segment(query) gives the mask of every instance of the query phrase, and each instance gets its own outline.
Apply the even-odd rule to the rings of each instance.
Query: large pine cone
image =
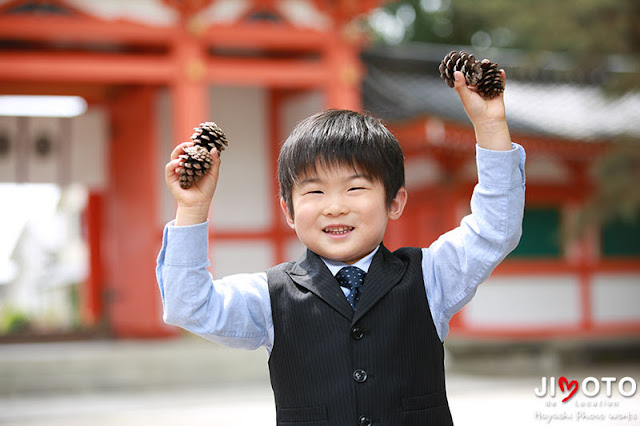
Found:
[[[191,138],[198,145],[208,147],[209,150],[215,146],[218,151],[220,152],[224,150],[228,144],[226,136],[222,130],[217,126],[215,122],[206,122],[200,123],[199,127],[194,128],[194,132]]]
[[[497,64],[485,58],[481,61],[477,61],[474,56],[464,51],[457,52],[453,51],[446,55],[439,67],[441,77],[449,86],[453,88],[455,83],[454,74],[455,71],[461,71],[465,77],[467,85],[476,85],[479,93],[484,99],[491,99],[501,94],[504,90],[505,85],[500,75],[500,71]]]
[[[480,63],[482,71],[482,76],[477,86],[479,94],[486,99],[490,99],[500,95],[504,91],[505,87],[504,81],[501,77],[500,72],[498,68],[498,64],[494,63],[487,59],[483,59]]]
[[[210,151],[214,146],[220,152],[224,150],[228,144],[226,136],[222,130],[213,122],[205,122],[194,128],[194,132],[191,138],[194,142],[194,145],[183,149],[184,154],[178,156],[181,160],[180,165],[182,168],[179,179],[181,187],[185,189],[189,188],[206,173],[210,167],[212,160]]]
[[[445,56],[439,67],[441,77],[452,89],[455,83],[454,74],[455,71],[461,71],[465,77],[467,85],[477,85],[482,75],[482,71],[478,62],[473,55],[471,55],[464,51],[457,52],[453,51]]]

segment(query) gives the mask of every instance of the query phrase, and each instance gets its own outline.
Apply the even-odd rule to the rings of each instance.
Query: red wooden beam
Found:
[[[594,272],[612,274],[640,273],[640,263],[636,257],[628,257],[626,258],[611,259],[607,258],[600,258],[597,264],[593,266]]]
[[[102,102],[118,90],[105,84],[96,84],[86,83],[78,84],[70,82],[66,83],[55,83],[28,81],[0,81],[0,93],[4,94],[25,95],[54,95],[77,96],[83,97],[89,104]]]
[[[411,153],[436,150],[459,151],[466,151],[473,152],[473,147],[475,143],[475,135],[472,127],[429,117],[421,117],[410,121],[390,124],[390,129],[399,140],[404,150]],[[588,161],[605,154],[610,147],[608,141],[584,141],[563,139],[554,137],[521,134],[512,131],[512,140],[524,146],[528,154],[549,153],[559,158],[574,161]]]
[[[360,0],[356,1],[352,0],[312,0],[313,4],[319,9],[331,15],[334,21],[341,24],[352,20],[359,15],[367,13],[375,8],[380,7],[386,3],[392,2],[389,0]]]
[[[514,258],[503,261],[494,271],[492,275],[512,275],[516,276],[529,275],[537,276],[554,275],[560,275],[564,274],[576,277],[580,270],[580,265],[563,258],[543,258],[533,259]],[[640,274],[640,263],[634,258],[627,259],[600,259],[589,265],[589,272],[592,274],[602,273],[611,274]]]
[[[121,84],[166,84],[174,80],[176,76],[182,77],[184,73],[171,58],[159,55],[131,55],[109,54],[67,53],[0,53],[0,80],[24,82],[83,82]],[[293,59],[284,60],[251,58],[231,58],[220,57],[209,59],[204,65],[204,79],[213,83],[238,84],[293,88],[314,88],[324,85],[330,77],[324,68],[319,62]],[[184,69],[188,66],[185,62]]]
[[[92,54],[88,53],[21,53],[1,52],[0,57],[0,80],[21,81],[80,82],[106,83],[117,84],[128,83],[159,84],[166,83],[174,73],[174,66],[167,58],[159,55]]]
[[[264,230],[247,231],[245,230],[233,230],[229,231],[223,230],[210,230],[209,235],[213,241],[247,241],[266,240],[271,242],[284,236],[293,235],[292,233],[288,233],[286,229],[276,229],[272,227]],[[280,219],[281,212],[280,209],[278,219]]]
[[[109,21],[91,17],[61,16],[49,16],[14,15],[0,15],[0,38],[14,40],[29,40],[50,42],[55,41],[62,41],[137,44],[166,44],[170,42],[175,29],[168,26],[151,26],[125,20],[117,20]]]
[[[162,0],[166,5],[176,10],[183,16],[192,16],[209,6],[215,0]]]
[[[295,59],[228,58],[224,57],[215,57],[208,60],[206,68],[206,77],[209,82],[216,83],[254,85],[263,86],[293,88],[312,88],[324,84],[330,77],[320,62]]]
[[[474,327],[464,326],[452,328],[448,338],[451,339],[461,338],[470,339],[506,339],[512,341],[522,340],[553,339],[578,338],[590,340],[597,339],[604,339],[624,336],[637,335],[640,331],[640,321],[626,321],[621,322],[602,324],[594,324],[591,328],[587,329],[579,325],[574,326],[561,324],[548,326],[541,326],[528,328],[518,327]]]
[[[122,19],[110,21],[95,18],[59,16],[0,15],[0,37],[5,39],[50,42],[60,41],[82,43],[90,42],[109,43],[118,43],[128,45],[170,45],[178,28],[174,26],[152,26]],[[326,37],[326,33],[312,28],[301,28],[286,24],[257,22],[251,23],[216,24],[203,28],[201,34],[194,34],[201,37],[202,43],[217,47],[243,48],[294,51],[320,50]],[[199,28],[193,27],[194,32],[199,32]]]
[[[20,0],[9,0],[0,5],[0,14],[14,14],[16,9],[21,7],[26,3],[37,3],[44,4],[47,6],[54,6],[65,11],[66,13],[71,14],[77,17],[90,17],[92,16],[78,8],[71,5],[65,0],[39,0],[34,1]]]
[[[215,24],[209,27],[203,36],[203,40],[210,45],[216,47],[223,47],[257,49],[288,51],[295,51],[320,50],[325,41],[326,32],[308,28],[300,28],[285,24],[256,22],[258,23]]]

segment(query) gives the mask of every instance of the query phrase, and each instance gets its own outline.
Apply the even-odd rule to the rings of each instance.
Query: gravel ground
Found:
[[[265,363],[267,358],[264,351],[250,352],[229,350],[191,340],[161,342],[95,342],[55,344],[0,345],[0,424],[21,426],[130,425],[210,425],[223,426],[275,424],[275,411]],[[489,364],[471,357],[463,361],[457,360],[448,365],[447,383],[450,406],[456,426],[487,425],[495,426],[562,425],[588,425],[597,426],[640,425],[640,389],[631,398],[620,395],[616,381],[629,376],[637,385],[640,380],[640,366],[635,362],[593,366],[565,365],[506,356]],[[556,396],[537,397],[533,391],[541,386],[541,369],[552,369],[557,381],[561,376],[580,382],[580,389],[569,401],[561,402],[568,393],[556,389]],[[588,397],[582,393],[582,381],[590,376],[599,380],[602,389],[595,397]],[[601,377],[616,377],[611,397],[606,396],[606,386]],[[623,392],[629,393],[631,389],[628,379]]]

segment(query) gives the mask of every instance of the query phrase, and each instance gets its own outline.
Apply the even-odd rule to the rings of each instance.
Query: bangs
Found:
[[[372,180],[382,181],[382,177],[379,172],[376,174],[376,163],[373,158],[368,158],[364,155],[358,155],[362,153],[360,150],[349,149],[347,144],[337,144],[331,143],[332,147],[331,151],[324,150],[321,146],[312,151],[310,150],[300,150],[299,155],[293,154],[302,161],[296,161],[290,171],[289,179],[294,186],[304,179],[311,177],[317,177],[319,168],[329,170],[340,168],[346,168],[354,171],[355,174],[362,175]],[[346,145],[341,149],[336,149],[336,145]]]
[[[296,126],[282,147],[278,161],[278,177],[280,185],[280,193],[292,213],[291,192],[294,186],[307,177],[318,176],[318,167],[328,169],[339,167],[351,168],[358,174],[364,175],[373,181],[383,182],[389,206],[397,192],[404,184],[404,156],[397,140],[380,121],[368,115],[346,110],[328,110],[305,119]]]

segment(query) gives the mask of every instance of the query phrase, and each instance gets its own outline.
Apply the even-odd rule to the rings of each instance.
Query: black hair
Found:
[[[285,202],[290,213],[293,217],[292,190],[301,178],[316,173],[317,166],[328,167],[339,165],[349,166],[375,180],[380,181],[384,187],[388,208],[399,190],[405,185],[404,156],[399,143],[395,137],[380,120],[366,113],[362,114],[354,111],[333,109],[321,112],[309,117],[298,124],[282,146],[278,161],[278,176],[280,187],[280,195]]]

